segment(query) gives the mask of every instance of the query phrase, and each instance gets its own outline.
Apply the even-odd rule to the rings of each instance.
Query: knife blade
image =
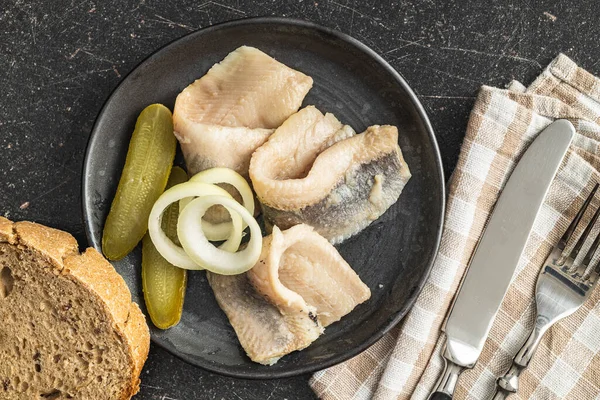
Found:
[[[509,177],[496,203],[484,232],[470,261],[466,275],[460,287],[442,330],[447,335],[443,355],[446,364],[445,369],[430,396],[430,400],[443,399],[451,399],[460,374],[466,369],[472,368],[478,360],[494,320],[502,302],[525,246],[536,217],[542,205],[547,192],[575,133],[573,125],[568,120],[557,120],[542,131],[525,152]]]

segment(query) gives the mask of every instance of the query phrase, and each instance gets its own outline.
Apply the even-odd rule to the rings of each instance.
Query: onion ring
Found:
[[[199,182],[193,182],[189,181],[170,188],[161,195],[155,203],[151,211],[148,222],[148,230],[151,238],[156,248],[165,259],[172,264],[181,268],[193,270],[198,270],[205,269],[190,258],[184,249],[174,244],[167,236],[161,228],[162,216],[165,209],[172,203],[187,197],[204,196],[208,195],[230,200],[238,204],[227,191],[215,185]],[[228,240],[221,246],[229,251],[238,249],[241,242],[242,232],[242,216],[237,212],[232,212],[233,208],[228,206],[227,208],[231,215],[232,221],[229,222],[231,226]],[[180,210],[179,222],[181,217],[183,210]],[[197,224],[201,229],[205,224]],[[200,221],[197,219],[191,222]]]
[[[232,185],[240,194],[242,198],[242,203],[245,208],[254,216],[255,204],[253,193],[247,181],[239,174],[232,169],[221,167],[216,167],[199,172],[188,181],[193,182],[200,182],[209,184],[226,183]],[[203,230],[209,241],[219,241],[228,239],[232,228],[230,221],[214,224],[207,221],[202,221]],[[179,207],[182,211],[193,199],[188,197],[180,200]],[[247,226],[244,222],[243,228],[244,230]]]
[[[187,254],[195,263],[212,272],[223,275],[233,275],[242,273],[252,268],[259,259],[262,248],[262,233],[258,224],[251,213],[231,197],[226,197],[218,195],[206,195],[194,199],[181,211],[178,222],[178,237],[183,248]],[[198,217],[202,217],[211,206],[221,205],[230,210],[232,216],[237,215],[249,226],[251,235],[247,247],[237,252],[232,252],[216,247],[209,242],[200,224],[196,223]]]

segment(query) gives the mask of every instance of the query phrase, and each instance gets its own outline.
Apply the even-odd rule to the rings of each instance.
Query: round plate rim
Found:
[[[217,30],[240,26],[263,25],[285,25],[311,29],[334,37],[353,46],[374,60],[391,75],[402,86],[422,121],[432,144],[433,155],[440,184],[438,190],[441,201],[439,205],[440,217],[437,222],[437,233],[433,250],[424,275],[413,292],[408,298],[403,308],[392,317],[369,338],[363,342],[328,359],[306,366],[302,366],[286,371],[253,371],[233,372],[222,366],[209,363],[200,363],[183,353],[173,351],[151,335],[152,342],[184,361],[200,368],[229,377],[247,379],[272,379],[287,378],[315,372],[343,362],[361,353],[380,339],[403,319],[414,304],[430,274],[439,249],[445,212],[445,183],[441,156],[435,133],[424,108],[414,92],[399,72],[395,69],[377,53],[365,44],[351,36],[336,30],[305,20],[282,17],[252,17],[223,22],[202,28],[175,39],[157,49],[142,60],[126,74],[116,87],[112,90],[95,119],[87,144],[84,157],[82,180],[82,200],[81,204],[86,236],[89,245],[99,249],[93,238],[90,221],[92,220],[91,210],[86,207],[86,199],[89,194],[87,187],[87,175],[90,168],[90,154],[97,138],[96,132],[98,124],[104,117],[108,106],[115,94],[133,72],[171,46]]]

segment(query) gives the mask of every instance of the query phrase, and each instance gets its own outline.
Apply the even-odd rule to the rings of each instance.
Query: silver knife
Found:
[[[459,375],[466,369],[473,368],[480,355],[493,322],[499,309],[525,246],[536,217],[548,190],[575,133],[573,125],[568,120],[557,120],[542,131],[525,152],[511,174],[497,201],[486,228],[470,261],[468,269],[447,319],[442,329],[447,336],[443,354],[445,361],[445,369],[430,396],[429,400],[443,400],[452,398]]]

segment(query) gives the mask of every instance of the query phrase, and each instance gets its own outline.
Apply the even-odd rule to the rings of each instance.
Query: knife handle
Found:
[[[427,400],[451,400],[459,377],[465,368],[456,364],[444,357],[445,365],[444,371],[437,382],[435,387]]]
[[[429,400],[452,400],[452,398],[450,395],[440,392],[435,392],[430,395]]]
[[[527,368],[536,350],[545,331],[544,329],[541,329],[536,325],[532,332],[525,343],[514,358],[510,369],[501,377],[497,381],[497,391],[492,400],[503,400],[518,391],[520,374]]]

